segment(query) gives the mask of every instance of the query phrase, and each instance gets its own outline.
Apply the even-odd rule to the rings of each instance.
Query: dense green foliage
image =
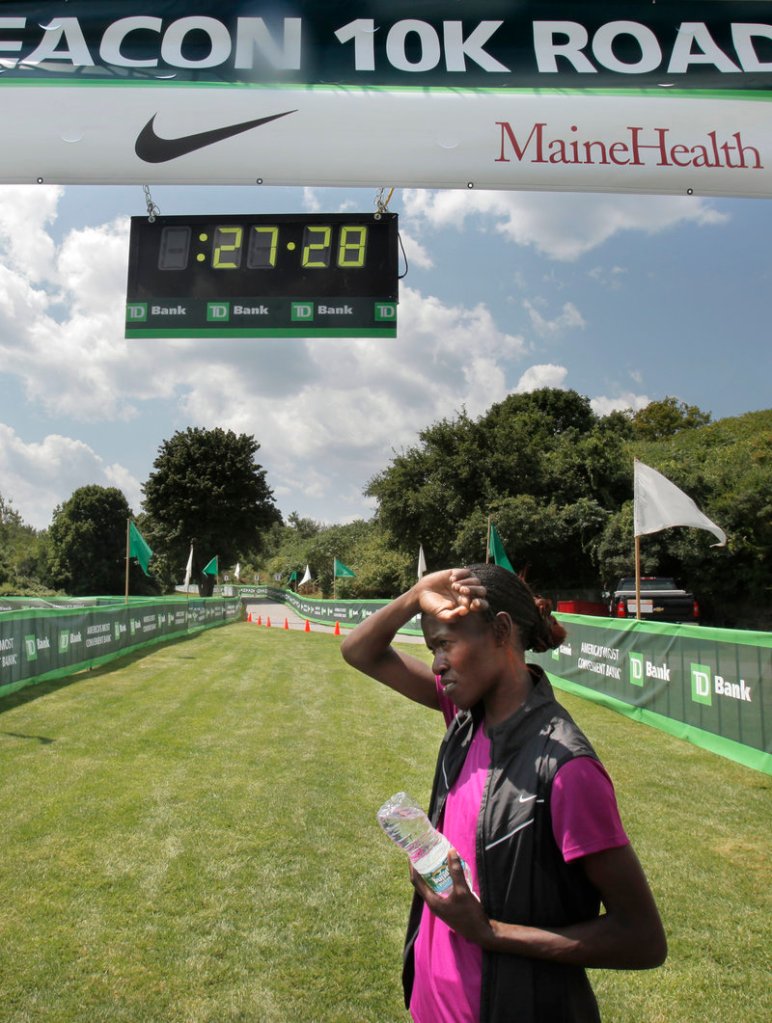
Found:
[[[597,584],[597,567],[593,560],[593,546],[605,523],[630,492],[629,469],[624,457],[625,441],[632,433],[629,419],[617,413],[600,419],[592,411],[589,400],[571,391],[545,389],[526,394],[511,395],[474,422],[463,412],[454,420],[444,420],[420,432],[420,444],[399,455],[368,484],[367,493],[378,500],[378,520],[400,547],[416,551],[422,542],[430,566],[485,559],[488,515],[494,521],[511,561],[518,570],[527,569],[531,580],[542,589],[557,579],[568,589]]]
[[[692,529],[671,529],[641,538],[642,564],[646,571],[677,575],[697,594],[703,609],[703,620],[729,627],[772,628],[770,573],[772,557],[772,411],[762,411],[681,431],[667,440],[632,444],[632,453],[654,467],[693,498],[701,509],[728,534],[727,548],[712,547],[717,542],[709,532]],[[608,566],[625,567],[622,552],[632,534],[632,501],[609,522],[598,551],[598,561],[608,580],[616,574]]]
[[[285,585],[294,570],[301,579],[307,564],[314,576],[307,590],[329,598],[334,594],[342,598],[375,599],[401,592],[415,575],[415,559],[396,548],[386,533],[373,521],[358,520],[344,525],[322,526],[292,514],[286,525],[275,527],[267,541],[267,548],[271,553],[261,574],[264,581],[279,578]],[[355,571],[355,578],[333,579],[333,569],[335,557]]]
[[[216,555],[221,566],[231,565],[246,554],[259,552],[264,531],[281,519],[263,470],[253,459],[260,446],[252,436],[216,429],[189,428],[164,441],[154,462],[154,469],[143,487],[145,515],[143,525],[148,540],[158,555],[154,569],[168,587],[181,580],[188,559],[190,544],[194,544],[194,577]],[[198,576],[203,591],[211,593],[214,577]]]
[[[38,531],[24,523],[20,513],[0,493],[0,594],[37,595],[48,593],[49,589],[46,581],[48,573],[48,534],[44,531]]]
[[[92,594],[117,595],[124,592],[125,585],[127,521],[132,513],[124,495],[118,488],[89,485],[77,489],[65,503],[55,509],[49,533],[50,545],[49,579],[54,587],[72,595],[87,595]],[[132,579],[136,577],[132,567]]]
[[[673,436],[679,432],[708,424],[711,420],[710,414],[700,410],[697,406],[689,405],[673,397],[667,397],[660,401],[653,402],[638,411],[633,418],[633,429],[636,438],[642,440],[659,440]]]
[[[772,548],[772,473],[769,456],[772,443],[772,412],[760,412],[712,423],[708,414],[667,397],[636,414],[595,415],[587,399],[571,391],[542,390],[506,398],[474,422],[464,412],[422,430],[418,444],[399,455],[368,484],[367,493],[378,500],[377,521],[397,550],[413,555],[422,542],[430,567],[485,559],[488,518],[496,525],[512,565],[539,591],[557,598],[583,593],[596,597],[634,569],[632,510],[634,456],[657,469],[688,494],[730,535],[727,550],[713,550],[714,537],[704,531],[680,528],[641,538],[642,564],[646,573],[674,575],[697,593],[703,607],[703,620],[726,626],[770,627],[768,578]]]

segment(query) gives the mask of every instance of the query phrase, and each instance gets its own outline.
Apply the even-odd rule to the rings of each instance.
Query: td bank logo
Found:
[[[656,662],[646,659],[643,654],[632,651],[628,653],[629,675],[629,683],[643,688],[646,679],[656,680],[667,683],[671,683],[671,668],[666,662]]]
[[[712,672],[709,666],[691,663],[690,667],[691,671],[691,698],[695,702],[709,706],[712,706]]]
[[[737,701],[752,703],[752,691],[754,687],[741,678],[737,681],[729,680],[718,674],[714,674],[710,666],[691,663],[691,697],[694,702],[708,706],[712,706],[714,693],[720,699],[726,698]]]
[[[629,683],[641,687],[644,685],[644,659],[642,654],[632,651],[628,653],[629,673]]]
[[[33,635],[26,635],[24,638],[26,653],[26,657],[28,661],[33,661],[37,659],[37,650],[36,637]]]

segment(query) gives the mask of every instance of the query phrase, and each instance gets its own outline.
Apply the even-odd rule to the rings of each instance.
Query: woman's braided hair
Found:
[[[492,563],[483,563],[466,566],[485,586],[491,620],[498,612],[507,612],[519,630],[524,649],[540,652],[555,648],[566,638],[566,629],[552,616],[552,604],[548,599],[535,596],[524,580],[514,573]]]

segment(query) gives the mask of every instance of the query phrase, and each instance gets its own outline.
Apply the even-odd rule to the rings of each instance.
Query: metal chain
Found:
[[[389,191],[388,195],[384,200],[384,193],[386,190],[384,186],[381,186],[375,198],[376,211],[375,215],[375,219],[380,219],[387,211],[389,203],[395,190],[392,186]]]
[[[148,218],[149,223],[153,223],[158,215],[160,215],[160,209],[154,201],[151,194],[149,185],[144,185],[143,188],[145,196]]]

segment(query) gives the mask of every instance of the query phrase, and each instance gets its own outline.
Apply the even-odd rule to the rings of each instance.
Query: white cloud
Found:
[[[401,296],[399,338],[392,340],[313,341],[292,343],[289,362],[305,365],[305,374],[291,395],[261,393],[259,401],[254,399],[254,385],[261,372],[260,348],[254,349],[253,366],[234,373],[224,366],[210,366],[210,372],[188,379],[182,410],[191,422],[209,425],[215,422],[237,431],[255,434],[263,446],[264,462],[277,495],[297,493],[299,477],[309,498],[333,495],[341,508],[346,486],[351,485],[350,499],[362,508],[361,490],[376,466],[382,468],[394,450],[414,443],[419,430],[435,419],[453,416],[463,405],[472,416],[480,414],[507,394],[507,367],[522,360],[523,339],[501,332],[486,307],[448,307],[435,298],[404,287]]]
[[[413,236],[401,230],[400,235],[405,252],[408,267],[415,265],[423,269],[431,269],[434,265],[434,261],[426,248]]]
[[[57,206],[63,192],[63,188],[56,186],[24,186],[4,185],[0,191],[0,240],[4,253],[4,260],[11,269],[21,273],[33,283],[47,279],[53,272],[54,242],[45,229],[55,221],[57,214]]]
[[[312,213],[318,213],[321,209],[321,203],[316,190],[310,187],[305,187],[303,190],[303,207],[305,211]]]
[[[561,334],[568,330],[582,329],[586,326],[586,322],[580,312],[572,302],[564,303],[561,313],[556,317],[550,320],[544,317],[530,300],[523,300],[523,306],[528,313],[533,329],[541,336],[552,336]]]
[[[641,395],[630,392],[624,392],[615,397],[601,396],[592,398],[590,403],[594,412],[600,416],[608,415],[611,411],[623,411],[630,408],[635,412],[647,406],[653,400],[645,395]]]
[[[628,272],[626,268],[615,265],[609,268],[600,266],[596,266],[588,271],[588,277],[609,290],[619,290],[622,286],[624,277]]]
[[[707,226],[724,223],[727,217],[713,208],[707,200],[693,197],[607,195],[591,194],[446,190],[442,191],[406,190],[403,197],[405,210],[412,216],[421,219],[434,228],[448,227],[467,228],[471,219],[481,231],[494,230],[520,246],[531,246],[550,258],[561,261],[571,261],[599,246],[615,235],[627,231],[641,231],[648,234],[659,233],[686,222]]]
[[[568,371],[565,367],[553,364],[542,364],[529,367],[521,376],[515,388],[516,393],[525,393],[542,388],[564,388]]]
[[[140,483],[124,468],[118,464],[106,465],[100,456],[83,442],[56,434],[47,435],[41,442],[26,442],[8,425],[0,423],[0,476],[3,496],[9,499],[25,521],[36,528],[45,528],[49,525],[54,508],[68,498],[76,488],[90,484],[120,487],[135,512],[139,509]]]

